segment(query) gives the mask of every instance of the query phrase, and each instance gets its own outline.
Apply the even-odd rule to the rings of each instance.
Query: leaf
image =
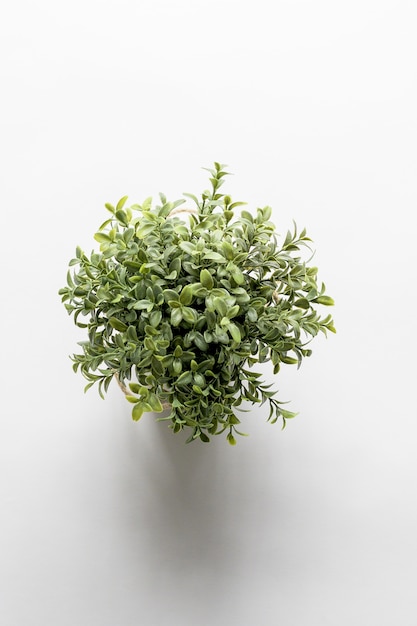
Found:
[[[272,212],[272,208],[269,206],[265,206],[262,211],[263,219],[264,221],[268,221],[270,219]]]
[[[124,331],[128,328],[128,326],[120,320],[115,317],[111,317],[109,320],[110,325],[116,330],[123,332]]]
[[[313,300],[314,302],[327,306],[332,306],[335,304],[333,299],[332,298],[328,296],[322,295],[323,296],[319,296]]]
[[[185,321],[191,324],[195,324],[197,321],[198,315],[194,308],[188,307],[182,307],[182,316]]]
[[[180,248],[188,254],[193,254],[195,251],[195,246],[189,242],[187,241],[181,241],[179,245]]]
[[[245,283],[245,278],[243,273],[237,268],[231,273],[233,279],[237,285],[241,285]]]
[[[230,320],[231,319],[237,315],[238,315],[240,310],[240,306],[238,305],[233,305],[228,311],[227,316]]]
[[[308,309],[310,305],[309,301],[305,298],[299,298],[294,302],[294,306],[304,309]]]
[[[198,198],[194,195],[190,193],[183,193],[183,195],[193,200],[197,206],[199,206],[199,202]]]
[[[155,310],[150,313],[149,320],[151,326],[155,328],[159,325],[162,319],[162,312],[158,310]]]
[[[100,225],[98,230],[101,231],[107,226],[113,222],[114,221],[110,218],[106,220]]]
[[[115,215],[119,222],[121,222],[123,226],[128,226],[129,222],[127,218],[126,212],[122,210],[117,210]]]
[[[170,289],[166,289],[162,291],[166,302],[172,301],[176,301],[179,302],[179,293],[174,290]]]
[[[132,308],[136,310],[145,310],[143,309],[151,310],[153,307],[153,303],[148,300],[144,299],[142,300],[138,300],[138,301],[134,303]]]
[[[175,385],[186,385],[192,382],[192,375],[190,371],[186,371],[181,374],[176,381]]]
[[[280,408],[279,411],[283,418],[284,417],[286,419],[290,419],[294,418],[299,414],[295,412],[291,412]]]
[[[134,421],[138,421],[142,416],[144,412],[143,402],[139,402],[133,407],[132,414],[132,418]]]
[[[150,196],[145,199],[142,204],[142,209],[143,211],[147,211],[151,209],[152,201],[152,197]]]
[[[89,383],[84,387],[84,392],[85,394],[88,390],[89,389],[93,386],[96,381],[93,381]]]
[[[175,308],[171,310],[171,325],[175,327],[179,325],[181,323],[183,316],[182,310],[179,306],[179,308]]]
[[[229,210],[233,210],[235,208],[239,206],[243,206],[249,204],[246,202],[239,201],[232,203],[228,208]]]
[[[159,413],[163,411],[163,408],[161,403],[159,399],[155,393],[150,393],[147,399],[147,400],[153,412]]]
[[[286,356],[287,355],[281,354],[280,357],[281,361],[286,364],[298,364],[298,359]]]
[[[235,323],[232,322],[228,325],[227,329],[231,335],[233,340],[237,343],[241,343],[241,335],[240,331],[238,327]]]
[[[153,352],[156,350],[156,346],[153,340],[149,337],[145,337],[144,341],[144,345],[146,349],[152,352]]]
[[[121,210],[126,202],[128,198],[128,196],[123,196],[118,202],[116,206],[116,211]]]
[[[208,349],[208,345],[203,336],[200,332],[196,332],[194,338],[194,342],[197,347],[201,350],[203,351],[207,351]]]
[[[156,224],[152,222],[146,222],[138,226],[136,232],[136,236],[140,239],[144,239],[156,228]]]
[[[111,238],[107,234],[99,232],[98,232],[94,234],[94,238],[97,242],[102,243],[109,243],[111,242]]]
[[[229,242],[225,241],[223,241],[221,247],[224,254],[227,259],[229,260],[233,259],[234,255],[234,251],[233,247]]]
[[[245,210],[242,210],[241,213],[241,217],[250,222],[251,223],[253,223],[253,218],[252,214]]]
[[[214,306],[215,308],[222,317],[226,317],[227,316],[228,308],[226,302],[220,297],[215,297],[213,301]]]
[[[227,262],[225,258],[220,254],[216,252],[212,251],[208,251],[210,252],[205,253],[203,257],[203,259],[207,260],[211,260],[220,263],[225,263]]]
[[[235,446],[237,442],[232,433],[228,433],[227,438],[228,443],[233,446]]]
[[[191,285],[187,285],[182,288],[182,290],[180,293],[179,299],[180,303],[184,305],[188,305],[192,302],[193,294],[193,289]]]
[[[138,398],[137,396],[129,395],[124,396],[126,397],[127,401],[134,404],[138,402]]]
[[[200,281],[203,286],[204,287],[209,290],[213,289],[214,283],[213,278],[211,274],[208,269],[205,268],[201,270],[200,275]]]

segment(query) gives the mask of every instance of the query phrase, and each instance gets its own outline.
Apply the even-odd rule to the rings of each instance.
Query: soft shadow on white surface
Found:
[[[217,577],[235,579],[244,565],[249,531],[257,533],[256,518],[261,514],[265,493],[255,476],[261,465],[248,447],[231,448],[224,438],[214,439],[209,445],[198,442],[186,444],[184,434],[174,435],[165,423],[151,422],[145,432],[136,432],[126,429],[126,451],[129,468],[128,498],[121,485],[125,506],[125,523],[132,533],[141,528],[138,537],[144,544],[155,584],[164,580],[168,583],[172,576],[183,577],[191,587],[201,580],[215,589]],[[274,488],[273,501],[277,502],[282,488],[279,479]],[[134,501],[135,494],[143,494],[145,480],[146,484],[145,500]],[[259,529],[265,531],[265,520],[259,519]],[[151,420],[155,416],[145,416]],[[147,441],[141,439],[146,435]]]

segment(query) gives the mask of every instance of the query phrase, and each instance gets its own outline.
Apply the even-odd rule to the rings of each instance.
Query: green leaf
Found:
[[[133,408],[132,413],[132,418],[134,421],[138,421],[142,416],[144,412],[144,407],[142,402],[138,402]]]
[[[150,196],[145,199],[142,204],[142,209],[143,211],[147,211],[151,209],[152,201],[152,197]]]
[[[234,255],[234,251],[233,247],[229,242],[225,241],[223,241],[221,247],[226,259],[230,260],[233,259]]]
[[[263,208],[262,213],[263,219],[264,221],[268,221],[270,219],[272,212],[272,208],[269,206],[267,206]]]
[[[281,361],[286,364],[298,364],[298,359],[287,356],[283,354],[281,354],[280,357]]]
[[[245,277],[243,273],[237,268],[236,269],[232,271],[231,275],[233,279],[237,285],[241,285],[245,283]]]
[[[127,395],[125,396],[128,402],[135,404],[138,402],[138,397],[136,396],[131,395]]]
[[[179,245],[180,248],[188,254],[193,254],[195,251],[195,246],[189,242],[187,241],[181,241]]]
[[[308,309],[310,306],[310,305],[309,301],[305,298],[299,298],[294,302],[294,306],[304,309]]]
[[[111,317],[109,320],[110,325],[116,330],[123,332],[124,331],[128,328],[127,325],[115,317]]]
[[[313,300],[314,302],[327,306],[332,306],[335,304],[333,299],[332,298],[328,296],[322,295],[323,296],[319,296]]]
[[[208,260],[214,261],[218,263],[225,263],[227,262],[225,258],[220,254],[211,250],[203,255],[203,259]]]
[[[134,303],[132,308],[136,310],[143,310],[145,309],[149,311],[153,308],[153,303],[148,300],[144,299],[142,300],[138,300],[138,301]]]
[[[233,305],[228,311],[227,316],[230,320],[231,319],[237,315],[238,315],[240,310],[240,306],[238,305]]]
[[[128,196],[123,196],[118,202],[116,206],[116,211],[121,210],[126,202],[128,198]]]
[[[147,400],[153,412],[159,413],[163,411],[163,408],[160,400],[157,396],[156,394],[152,393],[148,396]]]
[[[150,313],[149,320],[151,326],[155,328],[158,327],[162,319],[162,312],[159,310],[155,310]]]
[[[146,222],[144,223],[139,225],[139,226],[136,231],[136,236],[140,239],[144,239],[151,233],[155,230],[156,226],[156,224],[152,222]]]
[[[180,303],[183,305],[188,305],[192,302],[193,296],[193,289],[191,285],[187,285],[185,286],[184,286],[180,294],[179,299]]]
[[[111,242],[111,238],[107,234],[100,232],[98,232],[94,234],[94,238],[97,242],[102,243],[109,243]]]
[[[179,325],[181,323],[183,316],[182,309],[180,308],[175,308],[171,310],[171,325],[175,327]]]
[[[182,316],[185,321],[191,324],[195,324],[197,320],[198,316],[196,310],[190,307],[182,307],[181,312],[182,310]]]
[[[197,347],[201,350],[203,351],[207,351],[208,349],[208,345],[203,336],[200,332],[196,332],[194,338],[194,342]]]
[[[91,382],[86,385],[85,385],[84,389],[84,393],[85,393],[93,386],[96,381],[93,381]]]
[[[238,327],[235,323],[232,322],[228,325],[227,329],[231,335],[233,340],[237,343],[241,343],[241,335],[240,331]]]
[[[237,201],[239,202],[235,202],[230,205],[229,205],[228,209],[231,210],[239,206],[243,206],[248,204],[247,202]]]
[[[205,268],[201,270],[200,275],[200,281],[203,286],[204,287],[209,290],[213,289],[214,283],[213,278],[209,270]]]
[[[242,218],[243,218],[251,223],[253,223],[253,218],[252,214],[245,210],[242,210],[241,213]]]
[[[119,222],[121,222],[123,226],[128,226],[129,222],[125,211],[121,210],[117,210],[115,215]]]
[[[235,446],[237,442],[232,433],[228,433],[227,438],[228,443],[233,446]]]
[[[228,309],[226,302],[220,297],[215,297],[213,301],[213,302],[215,308],[222,317],[227,317]]]
[[[172,301],[176,301],[179,302],[179,293],[174,290],[170,289],[166,289],[162,291],[166,302]]]
[[[190,371],[186,371],[181,374],[176,381],[176,384],[179,385],[186,385],[192,382],[192,375]]]
[[[199,206],[199,202],[198,198],[194,195],[190,193],[183,193],[183,195],[193,200],[197,206]]]

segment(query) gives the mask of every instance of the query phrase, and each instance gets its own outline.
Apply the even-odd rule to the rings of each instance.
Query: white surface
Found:
[[[415,251],[413,219],[416,205],[416,4],[405,0],[303,1],[184,1],[57,2],[5,2],[0,16],[1,100],[1,204],[2,208],[0,494],[0,622],[6,626],[276,626],[352,626],[416,626],[417,614],[415,337]],[[275,383],[299,415],[284,432],[266,423],[263,409],[248,415],[244,423],[250,435],[233,450],[220,438],[210,445],[188,445],[150,417],[132,424],[129,407],[115,387],[104,403],[93,389],[84,397],[82,377],[73,375],[69,358],[80,337],[57,297],[76,243],[89,250],[96,244],[91,237],[104,217],[103,204],[128,194],[133,203],[161,190],[172,198],[204,188],[207,167],[215,160],[229,164],[228,191],[254,206],[272,204],[279,229],[285,232],[293,218],[314,237],[320,274],[337,303],[334,312],[338,335],[315,342],[314,353],[299,372],[290,368]]]

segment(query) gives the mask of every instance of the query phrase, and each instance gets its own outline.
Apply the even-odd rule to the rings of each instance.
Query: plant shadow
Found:
[[[255,487],[250,478],[251,471],[247,450],[239,451],[239,446],[231,449],[224,436],[214,437],[210,443],[195,442],[186,444],[187,433],[174,434],[165,422],[157,422],[153,414],[146,424],[135,424],[137,430],[132,434],[131,428],[126,429],[127,441],[125,439],[128,476],[124,471],[124,484],[119,497],[123,498],[122,509],[131,548],[146,566],[148,582],[172,581],[172,575],[183,575],[189,580],[203,573],[205,582],[212,580],[214,585],[219,572],[232,574],[239,567],[243,538],[238,526],[247,515]]]

